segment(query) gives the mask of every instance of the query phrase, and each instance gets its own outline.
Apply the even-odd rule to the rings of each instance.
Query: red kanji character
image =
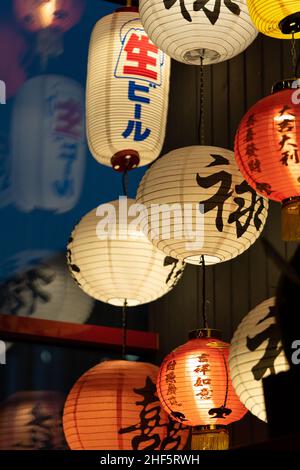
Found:
[[[155,45],[150,42],[149,38],[145,34],[140,37],[135,33],[132,33],[125,47],[125,50],[127,54],[127,60],[130,61],[136,62],[136,65],[125,65],[123,70],[125,74],[137,75],[140,76],[155,80],[157,80],[157,72],[148,68],[148,66],[156,67],[158,58],[158,49]],[[150,52],[156,54],[156,57],[150,56],[147,54]]]
[[[55,128],[55,132],[65,134],[77,138],[80,136],[80,130],[78,126],[81,122],[82,118],[82,114],[81,109],[79,103],[75,101],[70,99],[70,100],[58,103],[56,108],[59,112],[57,118],[57,124]]]

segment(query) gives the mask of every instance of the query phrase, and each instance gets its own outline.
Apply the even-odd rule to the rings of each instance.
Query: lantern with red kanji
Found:
[[[276,84],[273,88],[273,94],[262,99],[249,110],[242,120],[236,135],[235,144],[235,156],[240,169],[248,183],[260,194],[272,200],[282,202],[282,235],[284,240],[300,240],[300,80],[287,80]]]
[[[228,365],[229,345],[219,339],[219,332],[215,330],[201,329],[190,333],[190,340],[176,349],[167,356],[161,365],[157,381],[157,390],[159,398],[164,409],[173,419],[183,424],[193,427],[192,447],[196,450],[221,449],[228,449],[229,442],[228,433],[226,426],[240,419],[246,414],[247,410],[241,403],[235,392],[230,378]]]

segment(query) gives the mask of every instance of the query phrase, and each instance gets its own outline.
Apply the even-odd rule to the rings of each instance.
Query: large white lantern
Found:
[[[249,16],[247,5],[247,0],[215,0],[211,1],[203,0],[140,0],[140,14],[142,23],[151,40],[162,50],[167,54],[178,61],[188,64],[200,64],[202,56],[204,64],[211,64],[221,62],[232,58],[246,49],[256,37],[258,33]]]
[[[115,170],[121,171],[148,164],[159,156],[164,140],[168,106],[170,63],[170,59],[149,40],[141,24],[137,9],[129,7],[119,10],[99,20],[95,26],[91,37],[89,53],[87,85],[87,133],[90,150],[96,160],[108,166],[112,165]]]
[[[81,194],[85,168],[86,154],[84,114],[84,97],[83,90],[80,84],[66,77],[53,75],[43,75],[34,78],[25,83],[18,93],[14,103],[12,123],[11,142],[12,159],[11,166],[11,198],[20,210],[27,212],[37,209],[51,210],[60,213],[70,211],[76,204]]]
[[[243,179],[235,161],[233,152],[222,148],[202,146],[193,146],[175,150],[158,159],[145,174],[138,189],[137,201],[148,209],[141,221],[142,228],[154,245],[169,256],[176,258],[191,264],[200,264],[204,256],[205,265],[214,264],[232,259],[245,251],[256,241],[266,222],[268,201],[255,193]]]
[[[281,342],[280,331],[276,323],[275,312],[275,298],[271,298],[263,302],[251,311],[243,320],[236,331],[231,342],[229,361],[230,372],[233,385],[241,401],[249,411],[263,421],[267,421],[262,379],[272,374],[276,374],[280,372],[289,370],[289,366],[285,356]]]
[[[134,306],[150,302],[164,295],[176,284],[184,269],[184,264],[175,259],[166,256],[155,248],[149,241],[139,227],[137,214],[139,209],[134,200],[124,198],[100,206],[86,215],[75,228],[71,236],[68,247],[68,258],[71,271],[76,281],[87,294],[96,299],[117,306],[124,306],[126,300],[127,306]]]

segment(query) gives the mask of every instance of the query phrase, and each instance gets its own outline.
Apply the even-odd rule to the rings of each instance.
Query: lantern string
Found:
[[[128,197],[128,169],[126,168],[123,173],[122,176],[122,184],[123,192],[124,196]]]
[[[206,268],[204,255],[201,256],[202,276],[202,309],[203,325],[206,330],[208,327],[208,322],[206,312]]]
[[[203,63],[204,59],[201,55],[200,60],[200,93],[199,106],[200,104],[199,117],[198,136],[200,145],[204,145],[205,141],[204,120],[204,67]]]
[[[125,299],[124,302],[122,310],[122,328],[123,332],[122,349],[122,359],[125,360],[126,358],[127,338],[127,308],[128,304],[127,303],[127,299]]]
[[[295,33],[292,33],[291,46],[291,52],[292,60],[293,72],[296,79],[297,71],[297,59],[296,44]]]

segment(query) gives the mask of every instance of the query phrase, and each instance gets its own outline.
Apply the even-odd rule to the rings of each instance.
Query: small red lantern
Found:
[[[224,426],[240,419],[246,414],[247,410],[241,403],[235,392],[229,375],[228,358],[230,345],[220,340],[218,330],[202,329],[190,333],[190,340],[170,353],[164,360],[160,368],[157,383],[157,390],[159,398],[164,409],[172,418],[181,423],[193,427],[192,447],[196,450],[217,449],[224,449],[229,447],[228,433]]]
[[[272,200],[281,202],[283,207],[282,214],[282,234],[284,240],[300,240],[300,97],[300,80],[287,80],[276,84],[273,88],[273,94],[261,100],[250,109],[241,121],[235,140],[235,156],[240,169],[248,183],[260,194]]]

